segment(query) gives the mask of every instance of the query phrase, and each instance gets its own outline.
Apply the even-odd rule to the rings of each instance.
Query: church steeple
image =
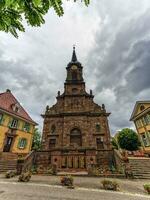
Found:
[[[66,82],[69,83],[79,83],[83,82],[83,77],[82,68],[83,68],[81,64],[77,59],[75,48],[75,46],[73,46],[73,50],[71,62],[69,62],[67,68],[66,67],[67,71],[67,75]]]
[[[75,50],[75,46],[74,44],[73,49],[72,60],[70,61],[74,62],[77,62],[77,58]]]

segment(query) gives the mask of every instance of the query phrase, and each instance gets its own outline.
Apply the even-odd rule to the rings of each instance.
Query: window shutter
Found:
[[[25,124],[26,123],[22,122],[22,130],[24,131]]]
[[[4,124],[5,120],[5,117],[3,115],[0,123],[0,124]]]
[[[3,123],[4,116],[2,115],[0,115],[0,124],[4,124]]]
[[[20,124],[19,120],[18,119],[16,128],[18,128],[19,130]]]
[[[28,132],[30,132],[30,123],[28,126]]]
[[[21,140],[21,138],[19,138],[17,147],[20,148]]]
[[[12,119],[11,117],[9,120],[8,127],[11,127]]]
[[[27,145],[27,139],[24,139],[24,149]]]

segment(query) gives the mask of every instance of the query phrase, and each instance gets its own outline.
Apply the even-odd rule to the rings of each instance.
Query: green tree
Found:
[[[24,32],[25,30],[22,21],[24,18],[28,25],[34,26],[40,26],[45,23],[44,16],[49,10],[51,8],[53,8],[58,16],[62,16],[64,14],[63,7],[63,0],[0,0],[0,31],[10,32],[12,34],[17,38],[18,36],[17,31],[21,31]],[[83,0],[87,7],[90,1],[91,0]],[[76,1],[78,0],[74,0],[74,2]]]
[[[119,149],[119,145],[117,140],[114,136],[111,141],[111,142],[113,149]]]
[[[39,128],[35,128],[34,133],[32,145],[32,150],[40,150],[41,148],[41,134],[38,129]]]
[[[139,139],[138,140],[138,135],[133,130],[128,128],[125,128],[121,130],[118,135],[118,140],[119,146],[123,149],[131,151],[138,150],[139,146],[141,145]]]

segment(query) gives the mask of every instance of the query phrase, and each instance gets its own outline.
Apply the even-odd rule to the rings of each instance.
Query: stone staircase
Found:
[[[131,167],[134,177],[137,178],[150,179],[150,158],[142,157],[129,157],[129,163]]]
[[[0,173],[7,172],[5,171],[12,170],[16,170],[17,166],[17,158],[18,158],[16,154],[12,153],[11,153],[4,152],[0,153]]]

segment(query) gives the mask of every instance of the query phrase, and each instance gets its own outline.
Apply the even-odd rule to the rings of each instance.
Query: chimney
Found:
[[[11,90],[10,89],[6,89],[6,92],[11,93]]]

